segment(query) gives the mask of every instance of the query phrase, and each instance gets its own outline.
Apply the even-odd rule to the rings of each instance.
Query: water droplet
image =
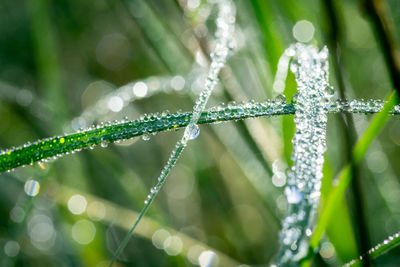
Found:
[[[274,100],[279,103],[283,103],[286,102],[286,97],[282,94],[280,94],[276,96]]]
[[[194,125],[193,129],[192,129],[190,134],[189,137],[190,140],[195,139],[199,136],[200,132],[200,127],[199,129],[198,125]]]
[[[328,86],[325,87],[325,92],[329,95],[333,95],[335,92],[333,86],[328,85]]]
[[[298,100],[299,93],[295,93],[292,97],[291,102],[293,103],[297,103],[297,98]]]
[[[288,186],[285,188],[285,192],[288,202],[288,203],[292,204],[296,204],[300,202],[303,198],[303,194],[296,188],[298,187],[292,186]]]
[[[108,147],[108,142],[106,141],[102,141],[100,145],[101,147],[106,148]]]
[[[312,230],[308,228],[306,230],[306,234],[309,238],[312,234]]]
[[[218,261],[218,257],[216,253],[210,250],[206,250],[202,252],[201,253],[198,258],[199,265],[202,267],[209,266],[217,266]]]
[[[39,193],[40,187],[40,183],[37,181],[32,179],[27,181],[26,182],[24,186],[24,190],[26,194],[33,197],[37,195]]]
[[[150,140],[150,136],[146,134],[145,134],[143,135],[142,136],[142,140],[146,141]]]

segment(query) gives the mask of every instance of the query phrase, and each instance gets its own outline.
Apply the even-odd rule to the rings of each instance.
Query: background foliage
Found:
[[[203,1],[177,1],[171,0],[83,1],[7,0],[0,3],[0,145],[3,149],[70,131],[71,121],[104,95],[129,82],[153,76],[181,76],[186,78],[183,90],[169,90],[134,102],[119,112],[109,112],[97,121],[136,119],[140,114],[163,111],[192,110],[192,95],[198,95],[203,75],[187,75],[193,67],[200,69],[207,67],[207,54],[210,50],[216,12]],[[286,167],[291,165],[290,157],[294,127],[292,115],[278,118],[264,118],[201,127],[201,136],[191,143],[147,215],[152,221],[143,221],[136,237],[131,240],[121,259],[120,266],[190,266],[196,264],[198,256],[194,250],[188,254],[195,243],[217,251],[221,264],[226,256],[239,263],[264,266],[272,259],[278,248],[278,234],[281,220],[286,212],[286,202],[283,192]],[[0,266],[105,266],[133,220],[131,211],[139,210],[181,132],[169,132],[152,136],[149,141],[134,140],[82,152],[51,162],[24,168],[0,175]],[[221,75],[222,84],[213,95],[209,107],[222,102],[251,100],[262,101],[280,94],[272,86],[279,58],[285,48],[296,40],[293,35],[294,25],[303,19],[311,22],[315,31],[312,43],[320,47],[338,41],[339,68],[331,67],[331,83],[338,89],[338,71],[342,72],[345,98],[383,98],[393,89],[381,49],[362,4],[357,1],[342,1],[329,6],[330,1],[286,1],[237,0],[237,51]],[[353,184],[330,226],[313,263],[317,266],[338,266],[360,255],[363,247],[370,247],[400,230],[400,186],[399,182],[400,132],[400,119],[392,116],[369,150],[357,173],[358,186]],[[324,191],[328,191],[333,178],[344,165],[349,147],[340,115],[329,115]],[[184,245],[180,254],[175,256],[173,239],[159,241],[152,233],[160,229],[172,229],[194,239],[190,246]],[[400,250],[395,249],[375,260],[376,266],[398,266]],[[400,1],[387,1],[387,18],[394,26],[400,24]],[[29,178],[40,182],[40,193],[33,198],[24,194],[24,184]],[[357,135],[363,133],[372,115],[353,115]],[[294,77],[290,74],[284,93],[289,100],[295,92]],[[79,198],[74,205],[71,195],[83,195],[89,205]],[[332,28],[332,13],[336,13],[337,29]],[[394,37],[400,38],[400,30],[393,26]],[[115,212],[108,212],[111,204]]]

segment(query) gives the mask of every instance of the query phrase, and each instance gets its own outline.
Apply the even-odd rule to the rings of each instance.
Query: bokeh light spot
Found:
[[[84,219],[75,223],[72,228],[72,236],[75,241],[80,244],[88,244],[93,241],[96,232],[96,228],[92,222],[88,220]]]
[[[301,20],[297,22],[293,28],[293,35],[297,41],[302,42],[307,42],[311,41],[314,35],[315,29],[312,23],[306,20]]]
[[[85,197],[84,197],[80,195],[72,195],[68,201],[68,209],[69,209],[71,213],[78,215],[83,213],[86,209],[87,205],[87,201],[86,201]]]

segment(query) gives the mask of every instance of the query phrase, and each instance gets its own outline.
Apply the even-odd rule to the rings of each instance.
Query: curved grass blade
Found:
[[[182,113],[179,112],[171,114],[164,112],[161,114],[153,114],[134,121],[107,122],[91,128],[62,136],[57,136],[25,144],[17,147],[11,148],[0,153],[0,173],[14,169],[22,166],[31,165],[35,163],[54,159],[86,149],[91,149],[98,145],[105,143],[111,143],[121,141],[135,137],[166,131],[176,130],[187,126],[191,119],[192,113],[188,112]],[[207,124],[252,118],[285,115],[292,115],[296,112],[293,103],[281,103],[268,100],[262,103],[252,102],[226,107],[215,107],[201,113],[198,124]],[[346,112],[371,114],[381,111],[383,103],[381,101],[371,100],[366,102],[353,100],[351,103],[339,101],[332,104],[329,108],[329,112],[333,113]],[[400,115],[400,106],[395,106],[390,112],[395,115]]]

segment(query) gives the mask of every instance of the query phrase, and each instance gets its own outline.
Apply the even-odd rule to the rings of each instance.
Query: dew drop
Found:
[[[146,141],[150,140],[150,136],[146,134],[144,135],[142,135],[142,140]]]
[[[198,125],[194,125],[193,129],[192,129],[190,134],[189,137],[190,140],[196,139],[199,136],[200,132],[200,127],[199,129]]]
[[[329,95],[333,95],[334,93],[335,92],[333,87],[331,86],[326,86],[325,88],[325,92]]]
[[[103,142],[102,141],[100,145],[102,145],[100,146],[104,148],[108,147],[108,142],[104,141]]]
[[[297,98],[298,100],[299,93],[295,93],[292,97],[291,102],[293,103],[297,103]]]
[[[300,202],[303,198],[303,194],[295,187],[293,186],[289,186],[285,188],[285,192],[288,202],[288,203],[292,204],[296,204]]]
[[[26,182],[24,186],[24,190],[26,194],[33,197],[37,195],[39,193],[40,187],[40,183],[37,181],[32,179],[27,181]]]
[[[145,201],[144,202],[145,205],[147,205],[152,197],[153,195],[153,193],[149,193],[151,194],[147,195],[147,197]]]
[[[283,103],[286,102],[286,97],[282,94],[280,94],[276,96],[274,100],[279,103]]]

